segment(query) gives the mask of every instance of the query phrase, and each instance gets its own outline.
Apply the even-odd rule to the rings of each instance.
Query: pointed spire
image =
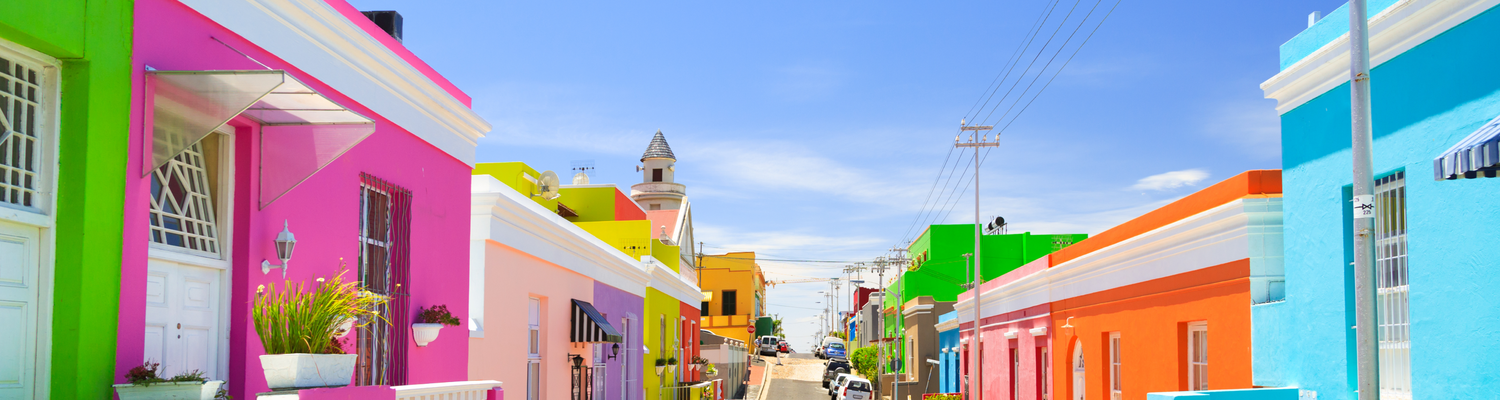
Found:
[[[675,156],[669,146],[660,130],[658,130],[651,141],[642,157],[641,161],[651,158],[663,158],[675,160]]]

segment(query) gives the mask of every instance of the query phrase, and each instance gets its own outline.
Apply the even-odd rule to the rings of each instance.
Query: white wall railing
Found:
[[[486,400],[488,391],[493,388],[502,386],[500,381],[486,380],[484,381],[465,381],[397,386],[391,387],[396,391],[396,400]]]

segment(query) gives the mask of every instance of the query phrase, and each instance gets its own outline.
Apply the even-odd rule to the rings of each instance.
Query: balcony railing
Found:
[[[487,400],[487,394],[491,389],[501,386],[501,382],[490,380],[484,381],[465,381],[396,386],[391,387],[396,391],[396,400]]]
[[[738,326],[746,326],[750,324],[750,320],[748,315],[731,315],[727,316],[708,316],[700,317],[700,323],[702,327],[707,328],[729,327]]]

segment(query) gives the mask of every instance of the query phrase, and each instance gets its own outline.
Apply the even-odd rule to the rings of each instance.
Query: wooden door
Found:
[[[0,221],[0,399],[30,399],[34,397],[36,375],[38,324],[38,290],[40,275],[40,228]]]
[[[220,353],[220,309],[221,271],[217,269],[151,258],[148,262],[147,305],[145,329],[145,360],[162,364],[159,373],[166,377],[189,371],[201,371],[214,380],[222,377],[218,370]]]

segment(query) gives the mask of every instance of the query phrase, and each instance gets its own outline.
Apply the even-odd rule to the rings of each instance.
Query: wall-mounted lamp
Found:
[[[293,233],[289,231],[289,222],[284,220],[284,230],[277,235],[275,242],[278,257],[281,261],[281,265],[273,265],[267,260],[263,260],[262,267],[263,274],[269,274],[270,270],[274,268],[278,268],[282,270],[283,274],[282,278],[286,279],[286,273],[289,261],[292,257],[296,241]]]
[[[611,359],[616,359],[621,349],[620,344],[616,343],[611,346],[611,353],[609,357]]]
[[[580,367],[584,360],[585,359],[581,356],[577,355],[572,355],[570,358],[575,369]]]
[[[1067,334],[1072,335],[1074,326],[1071,325],[1071,321],[1074,317],[1069,316],[1065,321],[1065,325],[1061,327],[1060,328],[1064,329]]]

